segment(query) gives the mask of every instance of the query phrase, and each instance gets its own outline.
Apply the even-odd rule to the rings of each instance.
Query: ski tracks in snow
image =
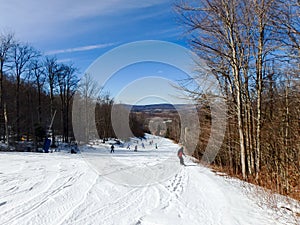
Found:
[[[62,205],[57,199],[64,199],[65,196],[72,192],[69,191],[73,185],[80,183],[79,181],[84,173],[80,170],[83,168],[76,169],[77,160],[70,160],[63,162],[62,158],[57,158],[56,162],[55,157],[51,159],[52,162],[45,168],[45,164],[40,162],[36,168],[41,168],[40,170],[31,168],[34,162],[29,162],[23,169],[23,173],[13,175],[18,187],[21,191],[9,193],[11,195],[2,195],[0,199],[7,199],[8,204],[14,200],[14,204],[9,204],[0,211],[0,223],[4,225],[7,224],[50,224],[53,219],[48,216]],[[61,210],[61,214],[65,214],[65,210]],[[24,182],[24,176],[26,176],[26,182]],[[66,203],[72,199],[67,199]],[[49,155],[45,155],[45,159]],[[34,155],[31,159],[35,159]],[[60,215],[58,212],[56,215]]]
[[[90,205],[90,207],[95,209],[85,211],[84,209],[88,205],[82,205],[82,209],[78,208],[79,209],[78,213],[73,215],[65,224],[85,224],[89,221],[93,220],[95,224],[106,224],[110,221],[107,220],[124,211],[131,206],[136,206],[142,198],[140,197],[145,194],[146,188],[139,192],[140,188],[134,188],[125,193],[123,192],[118,194],[116,193],[111,195],[111,197],[109,200],[104,198],[98,198],[98,204]],[[94,197],[89,196],[88,202],[92,202]],[[103,182],[108,182],[104,180]],[[102,183],[100,182],[98,185]]]
[[[131,154],[127,157],[126,150],[118,156],[117,151],[113,157],[119,157],[131,166],[127,168],[125,163],[118,166],[117,160],[113,161],[117,166],[111,166],[101,174],[96,168],[92,168],[81,156],[62,153],[44,154],[0,154],[0,225],[7,225],[25,224],[30,225],[141,225],[184,225],[188,224],[209,225],[253,225],[280,224],[271,218],[241,191],[241,188],[212,173],[209,169],[195,164],[186,156],[186,161],[190,166],[180,168],[176,156],[176,150],[178,146],[167,141],[161,143],[159,150],[147,152],[140,154]],[[110,180],[112,174],[116,174],[113,178],[121,177],[125,181],[134,179],[141,186],[126,185]],[[98,149],[102,157],[111,157],[110,153],[105,149]],[[166,162],[154,169],[155,162],[162,162],[166,157]],[[168,157],[174,153],[176,157]],[[107,169],[103,165],[98,168]],[[129,169],[128,173],[121,172]],[[156,177],[157,183],[152,182]],[[142,168],[136,175],[135,172]],[[148,178],[150,182],[145,184]]]

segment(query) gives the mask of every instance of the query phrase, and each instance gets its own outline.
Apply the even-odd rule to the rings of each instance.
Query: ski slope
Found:
[[[283,198],[276,203],[279,208],[272,208],[256,194],[256,188],[240,181],[215,174],[208,169],[192,162],[189,157],[185,157],[186,167],[180,166],[176,154],[179,146],[166,139],[159,139],[148,135],[148,142],[151,138],[159,145],[158,149],[144,141],[145,149],[141,147],[142,141],[132,140],[131,150],[115,146],[115,152],[111,154],[109,144],[96,144],[82,148],[82,154],[70,154],[66,151],[56,152],[50,154],[28,153],[0,153],[0,225],[17,224],[58,225],[62,224],[103,225],[201,225],[253,225],[286,224],[300,224],[299,218],[289,210],[284,209],[281,205],[291,208],[296,211],[300,209],[299,202],[291,201],[287,206]],[[134,145],[138,145],[138,152],[132,150]]]

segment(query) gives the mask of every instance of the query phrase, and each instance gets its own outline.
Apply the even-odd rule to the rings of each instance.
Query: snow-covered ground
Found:
[[[70,154],[66,151],[56,152],[47,154],[39,153],[0,153],[0,224],[21,224],[56,225],[63,224],[104,225],[108,224],[117,225],[194,225],[198,224],[209,225],[243,225],[300,224],[299,217],[296,217],[295,212],[300,212],[299,202],[293,201],[285,203],[284,198],[275,204],[277,208],[267,200],[270,195],[256,190],[262,190],[240,181],[215,174],[206,168],[195,164],[189,157],[185,157],[186,167],[180,166],[176,154],[178,146],[168,140],[147,136],[148,140],[136,143],[137,139],[131,141],[131,150],[127,149],[127,143],[123,147],[115,146],[115,152],[110,154],[110,144],[102,144],[95,142],[93,146],[81,148],[81,154]],[[138,145],[138,152],[133,151],[135,145]],[[157,150],[155,147],[155,143],[159,144]],[[284,208],[292,209],[294,213]],[[153,140],[153,145],[148,143]],[[145,148],[141,147],[144,142]]]

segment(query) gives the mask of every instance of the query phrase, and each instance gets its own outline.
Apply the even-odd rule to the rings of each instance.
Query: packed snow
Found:
[[[179,146],[167,139],[147,135],[145,140],[133,139],[127,143],[115,145],[114,153],[110,153],[110,147],[113,141],[105,143],[96,140],[88,146],[80,147],[80,153],[71,155],[67,149],[52,153],[30,153],[4,152],[0,153],[0,224],[20,224],[57,225],[61,224],[104,225],[210,225],[258,225],[281,224],[300,224],[299,218],[296,214],[300,212],[299,202],[280,197],[276,201],[275,207],[267,201],[269,194],[261,189],[238,180],[214,173],[209,169],[193,162],[192,158],[187,155],[184,159],[187,166],[181,166],[176,154]],[[137,152],[133,151],[137,145]]]

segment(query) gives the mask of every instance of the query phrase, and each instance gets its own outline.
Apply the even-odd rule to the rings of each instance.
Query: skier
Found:
[[[142,148],[145,148],[145,146],[143,142],[142,144]]]
[[[184,149],[182,145],[178,151],[177,155],[180,161],[180,164],[185,166],[185,165],[183,158],[183,154],[185,157],[184,151],[183,153]]]
[[[134,151],[137,152],[137,145],[135,145],[135,147]]]
[[[114,153],[114,145],[112,143],[111,148],[111,149],[110,153]]]
[[[156,142],[155,144],[155,148],[158,149],[158,146]]]

